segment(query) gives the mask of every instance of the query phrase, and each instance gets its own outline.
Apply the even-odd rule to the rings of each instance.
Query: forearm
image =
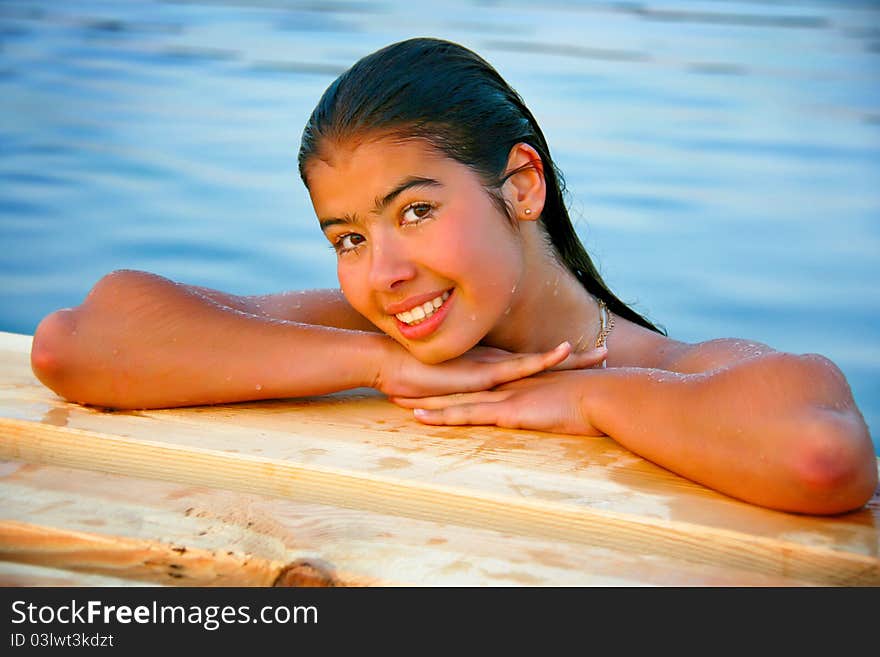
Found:
[[[112,284],[93,292],[81,307],[52,315],[36,331],[32,356],[34,371],[45,384],[71,401],[115,408],[164,407],[322,394],[371,384],[384,347],[384,336],[276,320],[252,315],[218,304],[165,279],[147,276],[114,290]]]
[[[234,319],[224,319],[194,336],[182,330],[178,339],[159,344],[153,339],[150,347],[139,347],[122,355],[99,374],[84,358],[77,380],[85,384],[78,396],[63,395],[75,401],[117,408],[167,407],[317,395],[371,385],[370,375],[379,335],[241,316]]]
[[[585,411],[593,425],[636,453],[683,476],[746,501],[779,509],[812,513],[834,513],[858,507],[868,499],[877,483],[876,462],[867,429],[855,407],[834,409],[822,406],[822,384],[804,383],[796,366],[781,365],[782,359],[772,356],[701,374],[683,375],[667,371],[632,368],[609,369],[593,379],[583,398]]]

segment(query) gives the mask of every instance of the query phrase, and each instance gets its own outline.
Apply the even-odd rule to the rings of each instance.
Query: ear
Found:
[[[541,215],[544,206],[546,195],[546,187],[543,163],[537,151],[527,143],[518,143],[510,150],[505,174],[510,176],[505,182],[502,189],[505,199],[514,212],[515,216],[518,220],[531,221],[537,220]]]

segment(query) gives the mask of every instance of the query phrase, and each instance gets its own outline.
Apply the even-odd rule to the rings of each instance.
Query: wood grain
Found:
[[[136,540],[123,537],[72,531],[12,521],[0,521],[0,558],[34,564],[50,564],[56,567],[148,581],[164,584],[180,584],[190,586],[271,586],[280,575],[285,564],[254,558],[244,558],[221,551],[207,551],[165,544],[157,541]]]
[[[118,547],[124,543],[115,538],[135,539],[129,543],[135,551],[146,541],[204,552],[224,551],[242,560],[317,566],[339,586],[390,585],[457,585],[464,586],[521,585],[563,586],[708,585],[801,586],[796,578],[737,570],[728,565],[719,566],[656,555],[640,555],[592,546],[454,524],[415,520],[384,514],[135,477],[18,462],[0,462],[0,505],[7,520],[75,533],[100,534]],[[44,550],[30,560],[50,572],[38,581],[56,580],[60,571],[52,566],[75,567],[87,586],[97,577],[94,559],[74,560],[68,552]],[[0,552],[0,574],[12,564],[2,560],[4,553],[10,559],[27,548],[7,537],[5,552]],[[115,578],[141,584],[137,570],[113,570]],[[163,585],[186,584],[184,580],[163,581]]]
[[[880,585],[880,559],[846,551],[811,546],[689,524],[626,515],[585,507],[492,495],[426,483],[416,484],[368,474],[337,471],[275,460],[195,448],[185,448],[15,420],[4,421],[1,457],[38,463],[48,463],[288,498],[297,501],[327,504],[437,522],[446,522],[590,545],[639,554],[669,556],[767,574],[783,573],[812,583],[835,585]]]

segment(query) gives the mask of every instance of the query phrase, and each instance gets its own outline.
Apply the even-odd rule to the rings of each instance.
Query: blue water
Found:
[[[301,127],[324,88],[357,58],[393,41],[415,36],[436,36],[460,42],[482,53],[519,90],[542,124],[567,181],[579,232],[617,293],[681,340],[698,341],[727,335],[755,339],[786,351],[823,353],[843,368],[878,445],[880,418],[880,124],[880,8],[877,3],[796,0],[788,3],[715,1],[641,4],[601,2],[402,2],[306,1],[74,2],[2,0],[0,15],[0,330],[32,333],[41,317],[59,307],[77,305],[99,277],[116,268],[146,269],[174,279],[244,294],[336,285],[334,256],[323,241],[295,167]]]

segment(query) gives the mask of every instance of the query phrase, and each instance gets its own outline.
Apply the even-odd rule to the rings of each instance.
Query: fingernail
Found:
[[[417,409],[413,409],[413,412],[416,417],[425,417],[428,415],[429,411],[427,409],[415,408]]]
[[[561,350],[570,345],[569,341],[564,341],[558,345],[554,350]]]

